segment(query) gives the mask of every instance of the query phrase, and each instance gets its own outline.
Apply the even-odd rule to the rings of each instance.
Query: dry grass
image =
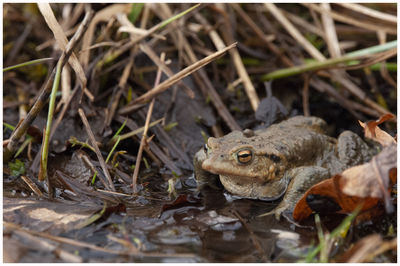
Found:
[[[344,114],[352,119],[375,119],[384,113],[396,114],[397,90],[397,48],[384,46],[395,43],[397,36],[397,4],[312,3],[294,4],[257,3],[253,4],[226,3],[208,4],[165,3],[127,4],[18,4],[6,3],[4,7],[4,61],[7,68],[3,70],[4,109],[11,112],[15,110],[16,126],[9,138],[3,141],[5,162],[10,161],[23,142],[27,132],[42,111],[46,110],[57,64],[62,68],[60,98],[54,112],[55,124],[48,123],[46,144],[43,153],[52,152],[46,148],[58,127],[71,116],[82,124],[94,149],[90,168],[102,172],[96,187],[113,196],[124,195],[119,188],[132,186],[135,192],[143,171],[141,164],[152,162],[158,167],[165,167],[169,176],[178,176],[191,167],[192,151],[188,151],[191,143],[184,143],[166,128],[178,125],[186,130],[185,120],[175,121],[171,113],[179,97],[184,96],[186,111],[199,103],[212,114],[208,124],[198,117],[190,117],[204,129],[216,136],[254,124],[254,114],[265,94],[264,81],[277,71],[286,71],[285,77],[278,79],[276,75],[272,86],[272,95],[280,95],[282,102],[294,95],[297,106],[288,100],[288,108],[306,115],[314,115],[321,99],[336,106],[337,110],[320,110],[323,115]],[[123,182],[116,177],[121,168],[103,160],[106,152],[111,159],[108,142],[111,134],[126,121],[126,128],[120,139],[125,144],[130,138],[130,158],[136,166]],[[115,254],[129,255],[129,252],[117,252],[29,231],[7,222],[6,227],[59,242]],[[37,152],[31,160],[29,151],[27,157],[33,173],[22,178],[32,191],[40,197],[48,197],[32,181],[37,175],[41,152]],[[168,92],[168,106],[160,111],[160,98]],[[96,119],[99,113],[105,115],[97,129],[90,121]],[[356,55],[361,50],[377,46],[385,49]],[[53,120],[53,105],[49,112],[49,121]],[[332,117],[331,121],[339,121],[342,117]],[[134,256],[144,255],[136,250]],[[10,114],[5,119],[14,119]]]

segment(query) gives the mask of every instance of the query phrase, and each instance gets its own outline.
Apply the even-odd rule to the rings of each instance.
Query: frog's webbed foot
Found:
[[[202,190],[207,187],[209,187],[216,190],[220,190],[222,187],[221,183],[220,183],[218,175],[215,175],[201,169],[198,169],[195,173],[195,177],[197,184],[197,190],[201,191]]]
[[[358,165],[364,163],[368,161],[372,158],[374,152],[358,135],[353,132],[349,131],[344,131],[339,135],[338,140],[338,155],[341,162],[347,167]]]
[[[279,204],[277,207],[270,211],[262,214],[258,216],[260,217],[272,215],[274,215],[277,220],[280,220],[280,218],[285,211],[290,207],[288,204]]]
[[[306,166],[304,167],[300,167],[293,169],[288,173],[292,176],[291,182],[289,184],[287,191],[282,200],[277,207],[273,210],[267,213],[261,216],[274,214],[278,221],[282,214],[287,212],[292,213],[297,202],[311,186],[320,182],[330,177],[328,170],[324,168],[317,166]]]

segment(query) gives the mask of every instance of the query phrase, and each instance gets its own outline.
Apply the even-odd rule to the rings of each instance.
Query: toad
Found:
[[[360,164],[371,159],[372,151],[360,137],[351,131],[344,131],[337,139],[326,135],[326,122],[320,118],[312,117],[296,116],[264,129],[254,131],[247,129],[243,131],[234,131],[220,138],[210,137],[204,148],[197,152],[194,158],[195,176],[200,187],[212,182],[212,179],[218,176],[224,188],[231,194],[244,198],[272,201],[282,198],[282,202],[272,211],[278,219],[284,210],[292,211],[296,203],[306,190],[313,185],[338,173],[351,166]]]

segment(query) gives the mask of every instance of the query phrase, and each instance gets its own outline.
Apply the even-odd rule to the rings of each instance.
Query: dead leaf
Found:
[[[346,170],[341,174],[340,187],[343,193],[352,196],[356,196],[364,198],[369,197],[383,199],[385,203],[386,212],[391,212],[393,209],[391,202],[389,191],[391,181],[389,177],[390,170],[397,167],[397,145],[390,145],[382,150],[379,154],[373,157],[371,161],[362,165],[353,167]],[[395,182],[398,180],[391,180]]]
[[[337,213],[351,213],[358,205],[362,204],[363,206],[361,210],[364,211],[372,208],[382,201],[385,203],[386,212],[390,213],[393,209],[389,191],[391,186],[397,182],[396,170],[397,154],[397,145],[392,145],[385,148],[382,152],[377,155],[368,163],[350,168],[346,170],[341,174],[336,175],[315,185],[309,189],[297,203],[293,212],[293,218],[298,221],[308,217],[313,211],[310,207],[307,199],[310,195],[327,198],[338,204],[341,208]]]
[[[393,212],[393,206],[390,194],[390,189],[397,181],[397,145],[395,139],[387,133],[379,128],[378,125],[395,117],[391,114],[387,114],[380,117],[378,120],[365,123],[359,122],[365,131],[365,137],[370,138],[382,144],[385,148],[377,155],[372,158],[370,162],[347,169],[340,174],[323,181],[310,188],[297,203],[293,212],[293,218],[298,221],[308,217],[313,211],[309,205],[312,198],[318,201],[316,206],[321,206],[321,200],[325,199],[340,207],[339,211],[335,205],[331,212],[347,213],[352,212],[357,206],[362,205],[361,211],[374,208],[380,201],[384,202],[386,212],[389,213]],[[371,215],[376,214],[379,212],[371,212]],[[307,202],[307,196],[308,198],[310,202]]]
[[[360,125],[364,128],[364,133],[366,138],[369,138],[379,143],[383,146],[388,146],[392,144],[396,144],[396,140],[390,135],[378,127],[378,125],[386,121],[394,118],[395,117],[391,114],[385,114],[375,121],[371,121],[364,123],[360,121],[359,120]]]
[[[83,202],[59,201],[59,202],[43,200],[39,201],[33,198],[3,198],[3,219],[7,222],[17,223],[23,226],[34,230],[51,232],[56,234],[66,232],[75,228],[76,225],[86,220],[94,213],[100,210],[102,206],[89,201]]]
[[[336,175],[317,184],[311,187],[303,196],[297,203],[294,209],[293,214],[293,219],[297,221],[303,220],[313,213],[313,211],[310,207],[307,201],[307,197],[311,196],[318,195],[318,197],[322,197],[334,202],[341,208],[332,212],[341,213],[350,213],[356,209],[357,207],[361,205],[361,211],[364,211],[370,209],[378,204],[379,199],[375,198],[362,198],[354,196],[350,196],[343,193],[340,189],[339,185],[340,175]]]

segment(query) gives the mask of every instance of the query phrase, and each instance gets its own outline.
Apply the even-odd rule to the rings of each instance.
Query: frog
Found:
[[[311,116],[304,116],[298,115],[263,129],[252,130],[234,131],[222,137],[209,137],[205,146],[196,153],[193,160],[195,177],[200,189],[209,184],[215,184],[215,179],[219,179],[221,184],[228,193],[240,198],[268,201],[280,201],[277,207],[267,214],[274,214],[278,220],[284,211],[289,213],[293,212],[296,203],[310,187],[352,166],[358,165],[370,160],[374,154],[371,148],[355,133],[348,130],[344,131],[336,138],[327,135],[327,124],[322,118]]]

